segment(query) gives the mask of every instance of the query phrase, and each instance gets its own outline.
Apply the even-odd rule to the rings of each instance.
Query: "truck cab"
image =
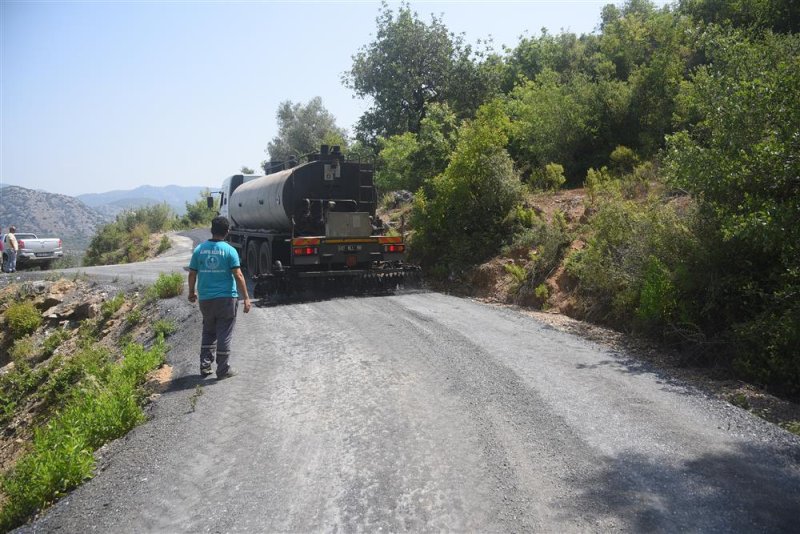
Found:
[[[242,184],[262,177],[264,175],[245,175],[240,174],[227,177],[223,181],[220,193],[220,201],[219,214],[229,219],[230,221],[229,200],[233,191]]]

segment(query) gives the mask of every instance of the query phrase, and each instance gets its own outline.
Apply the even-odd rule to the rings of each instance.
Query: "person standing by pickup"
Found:
[[[244,313],[249,313],[251,305],[245,281],[241,271],[238,253],[231,245],[224,241],[229,232],[230,224],[227,218],[220,216],[212,219],[211,230],[212,238],[196,247],[190,260],[188,280],[189,290],[188,300],[193,303],[199,299],[199,305],[203,318],[200,358],[200,371],[203,376],[210,374],[216,346],[216,375],[219,380],[234,374],[228,362],[237,309],[237,299],[240,293],[244,299]]]
[[[18,248],[18,243],[15,234],[16,230],[15,226],[11,226],[8,233],[5,237],[4,244],[4,253],[7,259],[6,264],[4,267],[4,271],[10,273],[16,272],[16,265]]]

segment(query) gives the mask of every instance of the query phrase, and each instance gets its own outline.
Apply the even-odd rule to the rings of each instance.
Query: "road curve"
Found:
[[[196,232],[192,231],[193,238],[181,235],[169,234],[172,247],[157,257],[145,262],[112,265],[94,266],[64,269],[57,272],[69,275],[86,275],[94,278],[107,279],[133,280],[148,283],[154,282],[160,273],[185,272],[183,267],[187,266],[194,246],[193,239]]]
[[[796,532],[800,510],[800,439],[733,406],[711,398],[625,356],[541,324],[523,314],[441,294],[422,292],[385,297],[351,298],[259,308],[238,317],[232,361],[240,374],[223,382],[197,376],[198,311],[179,297],[165,303],[182,328],[170,341],[175,376],[170,388],[153,404],[151,420],[101,452],[100,473],[20,532],[359,532],[394,531],[431,532],[567,532],[606,531]]]

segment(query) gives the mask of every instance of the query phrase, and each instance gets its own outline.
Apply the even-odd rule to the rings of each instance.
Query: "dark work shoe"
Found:
[[[201,365],[200,370],[200,374],[205,377],[209,375],[213,372],[212,371],[211,365]]]
[[[217,373],[217,379],[220,380],[228,378],[235,376],[237,374],[233,368],[229,367],[228,367],[226,371],[222,374]]]

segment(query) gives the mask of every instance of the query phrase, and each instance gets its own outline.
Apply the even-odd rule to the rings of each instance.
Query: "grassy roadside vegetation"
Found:
[[[77,322],[55,326],[44,324],[40,307],[46,300],[23,284],[5,289],[2,319],[9,337],[2,341],[14,363],[7,364],[0,378],[0,422],[15,433],[11,438],[26,443],[14,456],[2,458],[6,469],[0,480],[0,532],[10,531],[93,475],[95,450],[104,444],[123,435],[145,420],[142,406],[148,394],[142,387],[150,372],[162,365],[168,348],[164,340],[176,327],[163,319],[147,325],[144,319],[157,313],[153,304],[159,299],[172,297],[182,293],[183,277],[179,274],[163,275],[138,298],[122,293],[106,299],[99,298],[98,313]],[[134,336],[149,338],[148,344],[134,340]],[[69,281],[57,281],[61,288],[70,286]],[[86,291],[86,286],[78,286],[78,291]]]
[[[82,261],[85,266],[141,262],[167,250],[171,247],[169,239],[164,233],[170,231],[190,229],[208,225],[217,212],[217,206],[208,207],[206,199],[210,194],[205,191],[195,203],[186,202],[186,213],[179,219],[167,204],[161,204],[124,212],[118,215],[115,221],[102,227],[92,239]],[[153,235],[161,235],[154,242]]]

